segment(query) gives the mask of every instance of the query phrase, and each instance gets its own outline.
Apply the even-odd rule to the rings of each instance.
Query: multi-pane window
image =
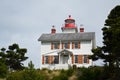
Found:
[[[78,42],[74,42],[75,49],[76,48],[78,48],[78,44],[80,44]]]
[[[69,49],[70,47],[70,42],[63,42],[62,45],[62,49]]]
[[[54,43],[54,49],[59,49],[59,43],[55,42],[57,43]]]
[[[59,60],[58,56],[54,56],[54,64],[58,64]]]
[[[87,55],[84,55],[84,63],[87,63],[88,57]]]
[[[75,59],[75,63],[78,63],[78,55],[75,55],[74,57]]]
[[[48,64],[48,56],[45,56],[45,64]]]
[[[67,49],[68,49],[68,42],[65,42],[64,44],[64,48]]]
[[[74,41],[76,42],[72,42],[72,49],[80,49],[80,42],[78,41]]]
[[[52,42],[51,45],[51,49],[59,49],[60,45],[60,43],[58,42]]]

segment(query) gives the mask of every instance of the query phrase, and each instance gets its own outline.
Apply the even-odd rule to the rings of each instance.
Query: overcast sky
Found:
[[[32,60],[36,68],[39,68],[40,64],[40,42],[38,42],[38,39],[42,33],[50,33],[52,25],[55,25],[55,27],[58,33],[62,32],[61,31],[62,24],[64,24],[64,20],[70,15],[76,20],[76,23],[78,27],[79,28],[81,24],[83,24],[85,29],[85,32],[95,32],[96,34],[96,45],[98,46],[102,46],[102,33],[101,29],[104,25],[104,22],[107,17],[109,13],[115,6],[120,4],[120,0],[0,0],[0,48],[4,47],[7,48],[9,44],[10,45],[14,43],[20,44],[18,45],[23,48],[27,48],[28,50],[27,54],[25,55],[29,57],[29,59],[25,62],[25,66],[31,60]],[[100,65],[102,64],[100,61],[99,63],[95,63]]]

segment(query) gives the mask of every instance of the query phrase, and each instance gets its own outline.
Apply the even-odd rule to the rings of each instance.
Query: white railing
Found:
[[[68,69],[72,66],[69,64],[50,64],[48,65],[43,65],[42,68],[47,68],[52,70],[55,69]]]

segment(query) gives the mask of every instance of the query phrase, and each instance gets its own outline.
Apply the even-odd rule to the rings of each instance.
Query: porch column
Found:
[[[71,64],[71,56],[69,54],[68,64]]]
[[[58,54],[59,62],[60,65],[60,54]]]

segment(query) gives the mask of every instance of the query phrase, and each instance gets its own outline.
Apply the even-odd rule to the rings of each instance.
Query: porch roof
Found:
[[[62,49],[59,53],[58,51],[58,54],[65,55],[70,55],[68,54],[72,55],[74,54],[70,51],[65,49],[63,51]]]

